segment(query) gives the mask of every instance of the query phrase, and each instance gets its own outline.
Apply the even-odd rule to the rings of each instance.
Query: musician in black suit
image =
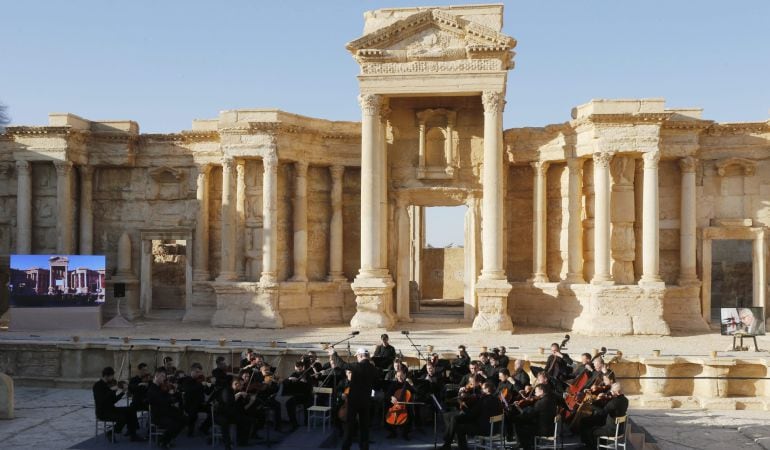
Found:
[[[534,443],[534,436],[549,436],[553,435],[554,429],[554,420],[560,407],[566,407],[564,399],[554,393],[551,386],[547,384],[538,384],[535,388],[535,396],[539,398],[533,408],[526,410],[519,415],[512,418],[520,444],[526,450],[532,448]]]
[[[612,384],[611,391],[612,399],[608,401],[604,408],[594,411],[592,415],[581,422],[581,439],[586,446],[591,449],[596,448],[599,436],[614,436],[616,427],[615,422],[615,418],[626,416],[628,408],[629,402],[623,393],[620,383],[616,382]],[[625,432],[625,424],[624,423],[619,431],[621,435]]]
[[[468,373],[471,360],[468,354],[464,345],[459,345],[457,351],[457,356],[451,363],[451,381],[456,384],[462,377]]]
[[[442,450],[450,450],[453,436],[457,436],[458,448],[461,450],[468,450],[467,439],[468,436],[487,434],[489,430],[490,422],[490,418],[503,413],[503,408],[499,398],[493,394],[495,387],[492,382],[488,381],[482,385],[482,396],[471,406],[469,410],[457,416],[452,422],[453,430],[447,430]]]
[[[132,407],[116,407],[115,404],[122,399],[126,391],[122,384],[114,381],[114,369],[111,367],[104,367],[100,380],[95,383],[92,390],[94,399],[96,416],[98,420],[112,421],[116,422],[114,432],[119,433],[122,431],[123,427],[127,425],[130,438],[131,441],[141,441],[142,439],[136,435],[138,424],[136,416],[136,410]]]
[[[372,360],[377,367],[381,369],[388,369],[392,365],[396,355],[396,350],[389,342],[389,336],[386,334],[381,334],[381,344],[377,345],[374,352]]]
[[[572,361],[568,354],[561,352],[561,346],[557,343],[551,343],[551,354],[548,358],[546,364],[546,374],[550,377],[562,381],[568,378],[571,373],[571,369]]]
[[[147,393],[147,399],[150,406],[151,416],[152,423],[165,430],[164,434],[158,440],[159,447],[164,448],[170,448],[172,442],[183,428],[185,424],[185,420],[181,411],[176,404],[177,400],[174,397],[174,388],[166,382],[166,375],[164,367],[160,367],[155,370],[153,381],[149,386]]]
[[[342,450],[350,450],[354,434],[359,430],[359,449],[368,450],[369,446],[370,411],[372,391],[379,381],[381,376],[381,370],[375,367],[369,358],[367,349],[359,348],[356,353],[357,363],[345,363],[331,347],[329,351],[330,356],[338,366],[351,371],[351,376],[344,436],[342,446]]]
[[[514,372],[511,376],[511,380],[515,387],[516,391],[524,390],[526,386],[530,385],[530,377],[524,369],[524,362],[521,358],[514,361]]]
[[[128,389],[132,399],[131,405],[137,411],[141,410],[146,411],[147,409],[146,395],[147,389],[152,377],[152,375],[149,370],[147,364],[142,362],[137,366],[138,370],[138,374],[130,379],[129,382]]]
[[[499,348],[498,361],[500,367],[503,368],[508,368],[510,360],[508,356],[506,354],[506,347],[504,346],[500,346]]]

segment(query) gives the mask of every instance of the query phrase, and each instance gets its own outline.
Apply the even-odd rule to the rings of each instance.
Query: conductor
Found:
[[[374,388],[381,375],[381,371],[370,361],[368,351],[363,348],[359,348],[356,353],[357,363],[346,363],[339,357],[334,349],[330,347],[329,354],[335,365],[345,370],[350,370],[352,374],[349,385],[348,404],[342,448],[344,450],[350,450],[355,432],[359,430],[359,449],[364,450],[369,450],[370,406],[371,396]]]

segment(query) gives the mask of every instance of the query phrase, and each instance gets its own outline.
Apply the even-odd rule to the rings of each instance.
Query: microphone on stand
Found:
[[[351,334],[353,336],[359,335],[360,333],[360,331],[352,331]]]

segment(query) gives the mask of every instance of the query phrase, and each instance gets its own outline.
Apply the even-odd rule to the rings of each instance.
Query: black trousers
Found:
[[[159,440],[163,443],[167,443],[174,439],[185,426],[185,419],[181,411],[175,408],[170,411],[170,413],[162,415],[156,414],[152,414],[152,422],[157,426],[166,430]]]
[[[445,447],[451,445],[455,437],[458,436],[458,432],[462,425],[467,425],[470,420],[465,414],[456,410],[450,411],[443,414],[443,418],[445,426],[444,443]],[[459,436],[458,438],[458,445],[459,443]]]
[[[480,427],[477,423],[473,422],[469,423],[458,423],[455,431],[457,438],[459,450],[468,450],[467,437],[472,436],[484,434],[488,433],[488,428],[484,427]]]
[[[359,448],[362,450],[369,450],[369,432],[371,420],[370,417],[370,403],[367,398],[364,402],[349,402],[345,424],[345,428],[342,445],[342,450],[349,450],[352,445],[353,438],[356,432],[359,431]]]
[[[304,395],[293,395],[290,399],[286,401],[286,407],[287,415],[291,424],[294,426],[298,426],[298,422],[296,414],[296,408],[299,404],[303,406],[303,411],[304,423],[307,424],[307,409],[312,403],[311,397]]]
[[[138,427],[138,422],[136,416],[136,410],[132,407],[115,407],[98,418],[101,420],[116,421],[115,430],[116,433],[120,433],[125,426],[127,426],[129,435],[134,436]]]
[[[231,417],[221,414],[215,416],[215,423],[220,426],[225,447],[228,448],[232,445],[232,441],[230,429],[231,424],[236,424],[236,438],[238,446],[243,446],[247,445],[250,431],[251,419],[244,415],[238,415]]]

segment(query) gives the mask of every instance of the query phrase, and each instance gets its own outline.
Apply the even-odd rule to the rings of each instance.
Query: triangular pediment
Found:
[[[440,9],[428,9],[411,15],[361,37],[347,44],[346,48],[359,60],[384,60],[388,59],[411,60],[437,59],[452,60],[479,57],[476,55],[489,55],[508,60],[516,43],[514,39],[482,24],[477,23]]]

